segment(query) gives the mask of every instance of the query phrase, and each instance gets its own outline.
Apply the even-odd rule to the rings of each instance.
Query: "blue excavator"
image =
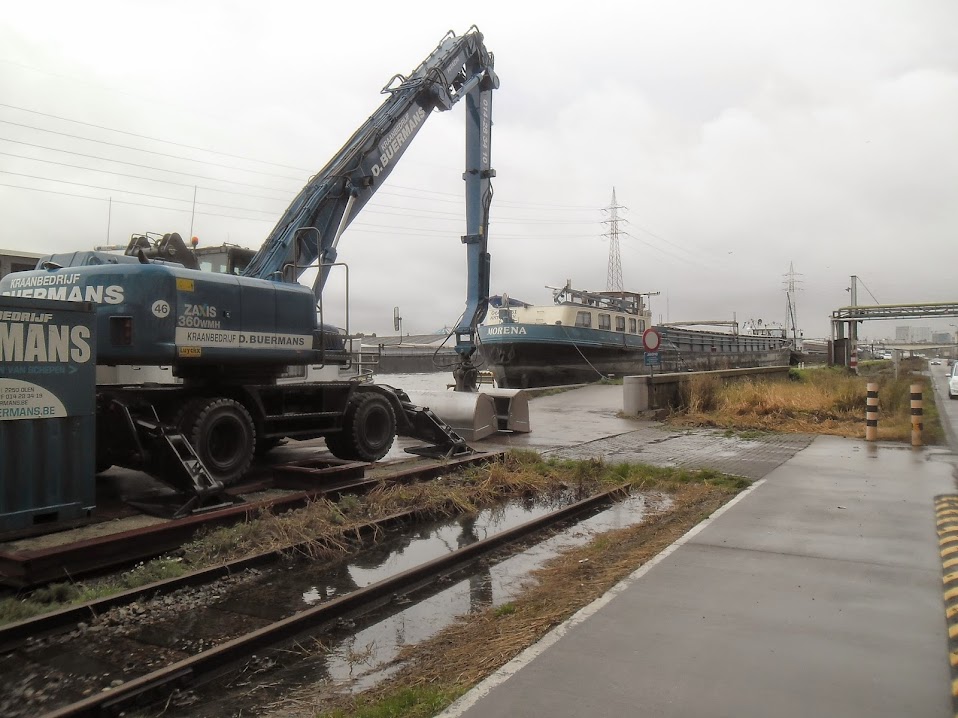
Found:
[[[201,498],[244,476],[256,454],[268,450],[285,438],[304,439],[323,437],[331,453],[345,460],[376,461],[388,452],[397,433],[425,441],[429,446],[409,450],[448,456],[472,451],[461,436],[429,409],[413,403],[405,392],[384,385],[347,380],[289,383],[278,381],[291,367],[349,362],[342,333],[322,321],[322,293],[331,269],[337,264],[337,246],[345,230],[382,185],[433,111],[446,111],[464,99],[466,112],[466,167],[464,172],[466,208],[467,295],[465,309],[455,329],[457,365],[453,373],[460,394],[477,391],[476,332],[488,309],[490,263],[487,240],[494,171],[490,166],[492,96],[499,83],[481,33],[474,27],[460,37],[450,32],[409,76],[395,75],[383,89],[386,99],[296,197],[240,275],[201,272],[179,234],[167,234],[157,240],[135,236],[124,255],[90,250],[42,258],[36,269],[0,279],[0,294],[97,302],[97,365],[171,366],[177,384],[97,385],[97,466],[119,465],[146,470],[175,487]],[[317,275],[311,287],[298,283],[302,275],[311,268]]]

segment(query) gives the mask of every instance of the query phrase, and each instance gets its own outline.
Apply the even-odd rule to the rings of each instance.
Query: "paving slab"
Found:
[[[546,456],[571,459],[599,458],[612,463],[643,463],[657,466],[691,468],[711,468],[723,473],[759,479],[809,444],[815,436],[804,434],[786,434],[730,431],[704,428],[688,429],[670,427],[660,423],[621,416],[622,387],[617,385],[589,385],[549,396],[537,397],[530,402],[531,433],[493,436],[476,444],[484,450],[516,448],[534,449]]]
[[[819,437],[666,553],[559,628],[450,707],[442,716],[476,718],[507,716],[725,716],[736,718],[830,716],[953,716],[934,496],[955,490],[948,450],[878,445],[831,437]]]

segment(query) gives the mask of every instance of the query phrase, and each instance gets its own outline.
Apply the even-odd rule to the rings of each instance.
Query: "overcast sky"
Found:
[[[662,292],[651,303],[656,320],[785,319],[784,276],[792,262],[803,290],[797,294],[798,321],[806,336],[826,336],[830,310],[849,303],[849,275],[862,277],[858,303],[953,301],[958,249],[958,2],[907,0],[898,2],[644,1],[535,4],[546,12],[515,2],[450,3],[160,2],[81,2],[6,3],[0,27],[0,248],[47,252],[125,243],[135,231],[194,233],[204,246],[228,242],[257,249],[296,193],[382,101],[379,91],[392,75],[412,71],[450,28],[460,34],[476,23],[495,57],[502,88],[494,95],[492,159],[497,173],[491,219],[492,290],[535,303],[552,301],[546,284],[605,290],[610,242],[604,237],[613,187],[623,211],[621,254],[625,289]],[[401,306],[405,331],[421,333],[453,325],[465,304],[462,191],[464,107],[431,117],[398,166],[340,243],[340,259],[350,264],[351,331],[390,333],[393,306]],[[894,335],[893,323],[874,322],[861,328],[865,336]]]

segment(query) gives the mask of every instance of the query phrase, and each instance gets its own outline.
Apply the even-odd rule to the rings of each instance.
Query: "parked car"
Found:
[[[931,365],[941,365],[941,361],[938,359],[932,359],[930,362]]]

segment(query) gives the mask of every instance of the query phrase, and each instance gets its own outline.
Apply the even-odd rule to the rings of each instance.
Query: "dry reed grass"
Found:
[[[251,516],[246,523],[214,529],[181,548],[184,560],[194,569],[298,544],[300,551],[314,558],[327,558],[342,554],[353,546],[361,528],[371,522],[413,509],[433,518],[472,513],[512,498],[539,496],[548,497],[572,490],[582,498],[610,487],[654,480],[668,485],[716,478],[707,472],[688,475],[666,469],[610,466],[596,460],[574,461],[544,460],[534,451],[514,451],[506,454],[503,459],[427,482],[400,484],[384,481],[372,491],[362,496],[347,495],[334,502],[319,499],[300,509],[276,515],[266,512]]]
[[[925,414],[925,442],[938,443],[942,436],[933,394],[925,376],[907,374],[897,379],[891,374],[882,373],[872,376],[855,376],[842,371],[823,368],[792,373],[790,380],[746,379],[722,385],[715,381],[690,381],[687,385],[682,408],[670,417],[669,422],[676,425],[709,426],[727,428],[825,434],[864,438],[866,383],[876,381],[879,385],[879,438],[885,440],[909,441],[911,434],[910,383],[924,384]]]

